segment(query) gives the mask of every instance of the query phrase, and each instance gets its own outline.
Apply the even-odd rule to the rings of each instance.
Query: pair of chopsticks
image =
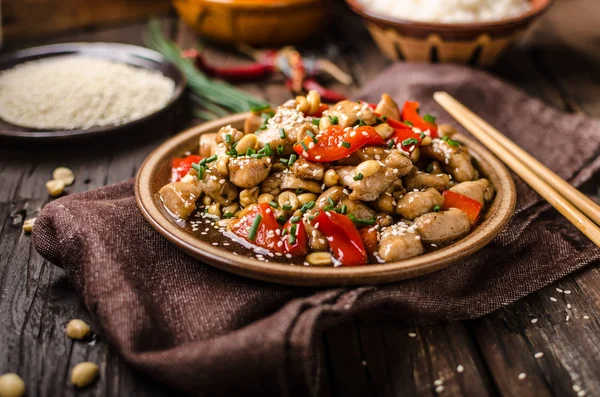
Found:
[[[600,207],[590,199],[522,149],[485,121],[455,99],[446,92],[436,92],[433,96],[436,102],[440,105],[465,128],[530,186],[593,242],[600,248]]]

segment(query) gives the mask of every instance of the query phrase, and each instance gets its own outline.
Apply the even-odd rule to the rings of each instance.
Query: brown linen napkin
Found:
[[[46,258],[65,269],[74,286],[103,329],[105,336],[131,364],[170,385],[197,396],[230,395],[296,396],[318,395],[322,387],[322,363],[318,342],[322,330],[355,314],[368,313],[419,323],[478,317],[510,303],[600,258],[600,250],[546,204],[519,179],[515,178],[519,195],[517,212],[507,228],[484,249],[467,259],[436,273],[399,283],[372,287],[320,290],[290,287],[254,281],[223,272],[187,256],[154,231],[137,210],[131,181],[56,200],[45,207],[38,218],[33,233],[36,248]],[[383,73],[358,97],[373,101],[385,90],[400,102],[416,98],[428,112],[438,114],[442,122],[452,121],[431,101],[432,92],[442,89],[448,91],[562,176],[578,185],[589,179],[599,167],[600,123],[580,115],[567,115],[549,107],[483,72],[456,66],[397,64]]]

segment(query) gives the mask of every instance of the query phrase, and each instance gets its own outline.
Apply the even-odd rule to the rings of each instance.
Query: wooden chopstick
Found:
[[[590,218],[600,223],[600,209],[594,202],[590,200],[565,181],[527,153],[487,123],[472,112],[446,92],[435,92],[434,98],[443,108],[459,122],[474,136],[529,185],[600,248],[600,229]],[[587,212],[589,219],[582,211]],[[558,191],[565,192],[564,196]]]

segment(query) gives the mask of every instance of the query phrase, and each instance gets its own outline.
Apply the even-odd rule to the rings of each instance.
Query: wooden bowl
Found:
[[[228,43],[245,43],[258,46],[273,46],[284,45],[305,40],[311,37],[314,33],[323,28],[323,22],[327,12],[329,2],[320,0],[173,0],[174,5],[181,18],[201,36]]]
[[[532,0],[532,9],[519,17],[492,22],[459,24],[431,23],[398,19],[377,13],[365,8],[358,0],[346,0],[347,4],[357,13],[363,17],[366,25],[376,43],[385,56],[393,60],[404,60],[413,62],[442,63],[453,63],[489,66],[521,35],[532,21],[543,13],[550,5],[553,0]]]
[[[481,223],[466,237],[451,245],[429,253],[402,261],[356,267],[310,267],[290,265],[285,258],[270,258],[272,262],[266,263],[249,256],[249,251],[220,234],[213,231],[214,240],[204,241],[189,228],[182,228],[163,208],[158,193],[161,187],[169,182],[171,160],[188,151],[197,152],[199,137],[202,133],[213,132],[226,125],[241,128],[248,114],[238,114],[204,124],[180,133],[164,143],[148,156],[138,172],[135,184],[135,191],[137,203],[143,215],[153,227],[167,239],[190,255],[218,268],[240,275],[261,280],[291,285],[316,286],[349,285],[387,283],[418,276],[442,269],[482,248],[500,232],[513,214],[516,201],[516,191],[512,178],[503,164],[479,144],[464,137],[459,138],[468,145],[482,175],[490,180],[497,192]],[[212,242],[219,243],[226,241],[231,244],[225,247],[213,246]]]

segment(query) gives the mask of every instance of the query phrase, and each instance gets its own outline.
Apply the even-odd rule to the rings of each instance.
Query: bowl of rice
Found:
[[[402,60],[414,62],[443,63],[455,63],[485,66],[493,64],[498,58],[525,30],[533,20],[544,12],[550,5],[553,0],[345,0],[350,8],[363,17],[366,25],[376,43],[385,56],[393,60]]]

